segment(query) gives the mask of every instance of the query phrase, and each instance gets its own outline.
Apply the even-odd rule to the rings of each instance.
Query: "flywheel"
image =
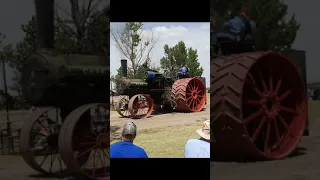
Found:
[[[273,52],[255,52],[214,58],[211,63],[211,69],[214,77],[211,77],[211,101],[212,127],[214,139],[212,153],[221,155],[249,157],[258,160],[272,160],[285,158],[295,150],[302,137],[307,121],[307,93],[302,79],[293,63],[288,59],[279,53]]]
[[[183,112],[196,112],[201,111],[204,107],[206,100],[206,89],[202,81],[198,78],[183,78],[185,79],[180,79],[175,81],[172,87],[172,92],[174,96],[177,106],[177,110]]]

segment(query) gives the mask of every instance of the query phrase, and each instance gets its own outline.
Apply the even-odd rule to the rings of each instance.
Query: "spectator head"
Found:
[[[133,122],[128,122],[130,123],[126,123],[123,127],[122,134],[122,140],[124,141],[128,141],[133,142],[134,138],[135,139],[137,131],[137,127],[136,126]]]
[[[208,120],[204,121],[204,122],[201,129],[199,129],[196,131],[201,137],[202,138],[206,140],[210,141],[210,120]]]

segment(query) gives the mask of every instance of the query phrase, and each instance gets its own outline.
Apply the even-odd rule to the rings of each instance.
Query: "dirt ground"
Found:
[[[312,106],[309,105],[310,128],[311,136],[303,139],[300,145],[300,154],[278,161],[247,163],[225,162],[212,162],[210,171],[211,175],[211,179],[218,180],[232,180],[236,179],[255,180],[257,179],[262,180],[320,180],[320,174],[320,114],[319,112],[320,102]],[[0,180],[13,180],[17,179],[26,180],[43,180],[48,179],[52,180],[65,179],[73,179],[70,177],[60,178],[51,177],[53,178],[43,177],[26,165],[20,156],[0,156]],[[202,112],[190,114],[179,114],[181,113],[159,115],[143,120],[135,120],[135,122],[140,130],[153,127],[166,126],[169,124],[185,124],[192,123],[198,119],[204,119],[210,116],[209,109]],[[111,125],[115,127],[121,127],[121,125],[130,119],[119,118],[116,112],[111,112]],[[0,120],[2,121],[6,120],[1,115]],[[25,116],[20,118],[21,119],[25,118]]]
[[[259,179],[260,180],[316,180],[320,180],[320,145],[320,115],[318,107],[320,107],[320,102],[314,102],[309,105],[310,130],[311,134],[309,137],[304,137],[299,147],[299,153],[291,157],[287,158],[283,160],[266,162],[239,163],[233,162],[211,162],[210,173],[210,179],[215,180],[232,180],[236,179],[255,180]]]
[[[136,120],[128,118],[123,118],[115,111],[111,111],[110,115],[111,131],[111,139],[119,138],[121,127],[126,123],[132,121],[137,125],[138,130],[157,128],[170,126],[190,124],[205,120],[210,119],[210,108],[209,102],[205,107],[206,109],[202,111],[195,113],[173,113],[161,114],[153,115],[145,119],[138,119]]]
[[[17,155],[4,155],[0,154],[0,179],[3,180],[43,180],[47,179],[54,180],[74,180],[74,178],[66,173],[60,174],[57,176],[49,176],[43,175],[35,171],[28,166],[22,158],[21,156]],[[21,128],[21,127],[30,113],[27,111],[12,111],[10,114],[10,120],[15,122],[12,125],[13,129]],[[6,119],[5,112],[0,111],[0,129],[6,128]],[[15,154],[19,153],[18,152],[18,142],[19,138],[16,138],[14,143],[15,149]],[[49,160],[50,162],[50,158],[47,158],[46,162],[44,163],[46,168],[50,167]],[[55,170],[59,168],[57,159],[53,165]],[[40,156],[37,158],[37,162],[43,162],[43,156]],[[5,149],[4,153],[6,154],[7,152]],[[6,146],[7,142],[3,145]],[[54,155],[52,158],[56,158]],[[50,111],[49,114],[50,117]],[[1,145],[0,148],[1,150]]]

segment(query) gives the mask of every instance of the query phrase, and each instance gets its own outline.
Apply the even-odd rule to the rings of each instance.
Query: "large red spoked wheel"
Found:
[[[134,95],[129,101],[129,111],[131,115],[132,118],[139,119],[146,118],[152,114],[154,109],[154,104],[152,99],[149,95],[145,94],[136,94],[138,95]]]
[[[178,111],[187,112],[197,112],[202,110],[205,104],[206,98],[206,89],[204,85],[200,79],[196,78],[183,78],[185,79],[180,79],[174,82],[173,86],[172,87],[172,92],[175,98],[176,103],[178,107],[176,107]]]
[[[258,52],[235,55],[228,57],[220,57],[213,59],[212,68],[214,76],[211,83],[212,91],[212,102],[211,111],[215,115],[212,124],[215,139],[213,153],[221,154],[236,155],[262,160],[271,160],[284,158],[294,151],[302,137],[307,120],[307,95],[303,81],[296,68],[291,61],[278,53],[272,52]]]
[[[83,179],[104,180],[110,178],[110,158],[109,154],[110,140],[110,136],[109,132],[110,128],[109,106],[106,104],[87,104],[76,109],[69,114],[64,121],[59,136],[59,152],[69,171],[78,179]]]

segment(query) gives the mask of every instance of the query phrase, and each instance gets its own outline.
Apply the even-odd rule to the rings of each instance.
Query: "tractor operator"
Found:
[[[188,78],[189,76],[189,69],[187,64],[185,65],[180,68],[180,72],[177,73],[177,76],[180,78],[178,79],[183,78]]]
[[[230,40],[233,41],[241,41],[248,38],[252,38],[252,27],[256,25],[255,24],[252,20],[251,22],[248,14],[249,14],[247,9],[243,9],[240,15],[233,18],[228,21],[224,24],[224,29],[227,30],[227,33],[221,33],[223,32],[217,33],[213,32],[213,43],[215,50],[216,53],[219,42],[219,40],[224,39]]]

